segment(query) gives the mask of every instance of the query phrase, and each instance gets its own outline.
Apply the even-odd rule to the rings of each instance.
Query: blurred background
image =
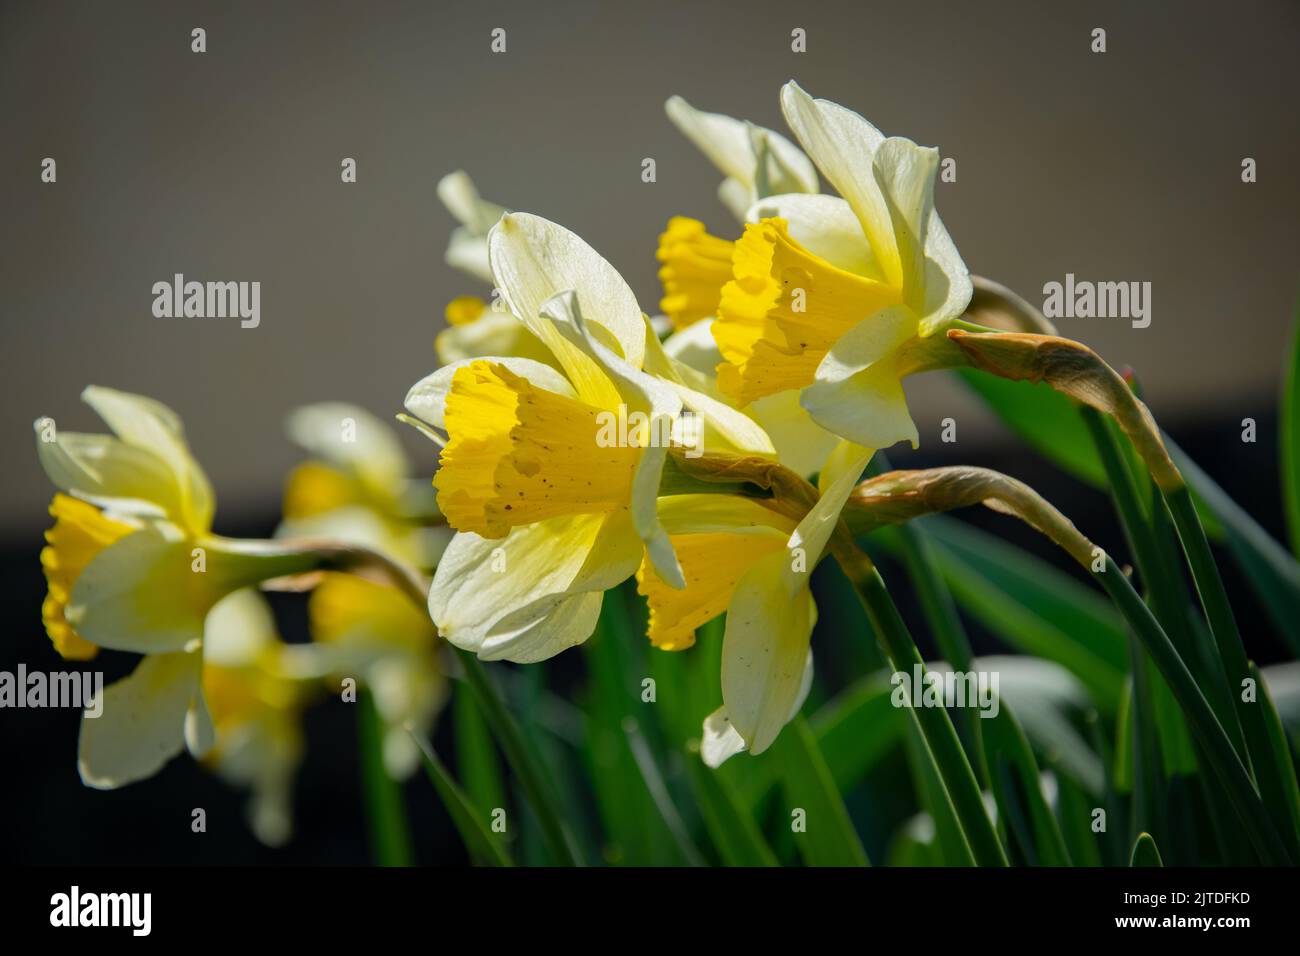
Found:
[[[50,414],[65,428],[99,430],[77,393],[91,382],[149,394],[176,408],[217,491],[219,533],[266,534],[275,524],[283,477],[299,456],[282,435],[284,414],[304,402],[342,398],[390,417],[410,385],[435,367],[432,343],[449,298],[486,291],[441,260],[453,221],[434,194],[440,176],[463,167],[489,200],[557,220],[582,235],[624,274],[647,311],[657,312],[656,236],[671,215],[693,215],[724,236],[737,229],[714,195],[720,177],[663,116],[668,95],[782,130],[777,90],[789,78],[957,161],[957,182],[939,184],[937,205],[969,267],[1041,304],[1043,284],[1065,278],[1152,283],[1152,325],[1138,330],[1122,319],[1060,319],[1060,331],[1139,371],[1151,409],[1186,450],[1273,533],[1281,537],[1274,413],[1300,267],[1300,135],[1295,116],[1300,8],[1289,2],[1130,4],[774,2],[602,4],[601,3],[16,3],[0,5],[0,104],[7,126],[0,162],[0,282],[6,310],[0,337],[0,441],[8,451],[0,479],[1,667],[59,668],[40,625],[40,540],[51,490],[32,453],[31,421]],[[308,761],[298,786],[298,838],[278,853],[260,849],[239,821],[243,797],[180,758],[154,780],[109,794],[83,790],[75,774],[75,712],[4,711],[4,851],[18,861],[364,862],[366,854],[350,715],[319,707],[309,719]],[[1030,481],[1100,540],[1119,540],[1105,499],[1057,473],[1019,445],[954,382],[932,375],[908,383],[922,450],[891,453],[896,464],[960,461],[995,466]],[[261,327],[242,330],[236,320],[154,319],[152,285],[180,272],[190,279],[261,281]],[[411,809],[422,862],[456,862],[459,845],[422,779]],[[1264,619],[1244,618],[1249,649],[1265,664],[1282,652]],[[210,836],[185,839],[192,806],[208,807]],[[410,435],[413,458],[431,471],[431,448]],[[944,417],[958,421],[957,444],[937,441]],[[1258,420],[1259,442],[1240,442],[1242,418]],[[340,183],[342,158],[357,160],[358,182]],[[190,52],[192,28],[207,30],[207,53]],[[489,52],[494,27],[507,30],[507,53]],[[1241,183],[1242,158],[1257,160],[1258,182]],[[40,182],[43,158],[57,160],[57,184]],[[657,183],[640,181],[642,158],[656,159]],[[806,30],[807,53],[790,52],[790,31]],[[1107,53],[1090,52],[1093,28],[1106,29]]]

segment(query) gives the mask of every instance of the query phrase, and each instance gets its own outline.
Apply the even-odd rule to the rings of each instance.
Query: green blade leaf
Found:
[[[1079,678],[1104,714],[1115,714],[1127,666],[1126,638],[1120,619],[1112,607],[1069,575],[986,533],[951,518],[931,518],[923,522],[935,543],[935,560],[947,584],[961,607],[994,633],[1022,652],[1057,662]]]
[[[488,825],[488,811],[474,805],[450,774],[437,756],[428,740],[412,730],[411,735],[421,752],[426,772],[472,857],[488,865],[506,867],[514,865],[502,844],[503,836],[492,833]]]
[[[506,792],[499,761],[489,731],[473,695],[464,684],[455,687],[452,700],[457,766],[467,794],[477,806],[493,808],[506,806]]]
[[[1162,867],[1163,863],[1155,842],[1149,833],[1142,832],[1136,839],[1130,858],[1130,867],[1144,867],[1149,868]]]
[[[731,866],[777,866],[777,858],[764,839],[753,819],[742,805],[738,795],[723,776],[709,769],[698,756],[687,754],[685,763],[708,833],[724,864]]]
[[[847,792],[858,784],[901,740],[907,724],[905,711],[892,705],[891,699],[892,688],[887,678],[880,674],[868,676],[827,703],[812,716],[810,723],[815,733],[817,745],[830,771],[835,788],[841,792]]]
[[[1013,803],[1017,810],[1023,801],[1028,832],[1022,840],[1031,837],[1036,864],[1051,866],[1070,866],[1071,859],[1060,829],[1043,793],[1039,767],[1023,731],[1008,706],[1003,706],[993,718],[982,718],[985,744],[991,760],[1000,770],[994,774],[994,794],[1008,821]]]
[[[371,693],[363,689],[358,696],[358,728],[364,796],[371,847],[375,863],[380,866],[410,866],[412,859],[409,830],[402,786],[389,775],[383,759],[383,738],[385,729]]]
[[[786,825],[791,825],[800,855],[809,866],[867,866],[868,859],[808,723],[802,716],[797,716],[781,733],[771,748],[773,756],[780,765],[779,775],[787,806]],[[797,821],[790,816],[803,810],[802,821]],[[804,829],[795,828],[798,822],[802,822]]]

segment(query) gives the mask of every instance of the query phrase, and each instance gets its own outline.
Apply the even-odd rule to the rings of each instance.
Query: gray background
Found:
[[[435,366],[432,342],[448,298],[482,289],[441,262],[451,221],[433,192],[441,174],[465,167],[490,199],[555,219],[580,233],[622,270],[649,312],[657,309],[655,239],[669,215],[694,214],[720,232],[735,228],[713,195],[720,176],[672,129],[661,109],[669,94],[781,129],[777,90],[786,78],[862,112],[884,130],[938,146],[958,161],[958,182],[939,186],[939,208],[969,266],[1040,301],[1042,284],[1073,272],[1081,279],[1152,281],[1153,325],[1134,331],[1125,320],[1061,320],[1061,330],[1140,370],[1154,411],[1166,423],[1267,413],[1274,406],[1300,269],[1300,150],[1296,106],[1300,14],[1291,2],[1096,4],[1086,13],[1041,3],[689,3],[659,0],[644,4],[6,3],[0,10],[0,287],[4,309],[0,387],[0,528],[19,533],[45,525],[49,487],[36,464],[29,423],[47,413],[71,429],[96,424],[76,396],[89,381],[149,393],[177,408],[218,491],[221,521],[270,506],[296,453],[281,436],[283,414],[304,401],[347,398],[385,415],[397,410],[408,386]],[[153,318],[151,285],[177,272],[199,279],[262,281],[262,324]],[[958,418],[961,455],[974,460],[993,427],[948,381],[930,375],[909,386],[923,441],[936,442],[940,417]],[[342,157],[358,159],[359,183],[339,183]],[[1259,183],[1240,183],[1241,157],[1258,159]],[[58,159],[58,184],[39,183],[40,160]],[[190,28],[208,29],[208,53],[190,53]],[[1109,53],[1089,52],[1092,27],[1107,28]],[[489,53],[489,31],[507,28],[508,53]],[[808,53],[790,53],[790,29],[807,29]],[[658,183],[641,183],[640,160],[657,158]],[[433,450],[416,439],[409,444],[430,470]]]

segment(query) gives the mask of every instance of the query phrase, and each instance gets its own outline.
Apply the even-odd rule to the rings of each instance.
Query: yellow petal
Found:
[[[736,243],[733,258],[733,280],[724,286],[712,332],[725,361],[718,368],[718,387],[740,405],[785,390],[802,388],[813,381],[819,364],[838,338],[868,316],[900,300],[899,290],[838,268],[809,252],[789,236],[783,219],[768,219],[747,226],[743,237]]]
[[[629,508],[633,477],[642,450],[599,439],[606,426],[601,409],[536,386],[499,363],[476,361],[456,371],[446,400],[445,423],[449,437],[435,481],[440,508],[453,528],[500,539],[513,527],[563,515],[598,514]]]
[[[665,232],[660,235],[656,257],[662,265],[658,274],[665,293],[660,303],[661,310],[671,318],[674,329],[682,329],[702,319],[716,315],[722,287],[731,279],[731,257],[734,243],[709,234],[698,220],[679,216],[671,219]]]
[[[667,650],[681,650],[694,644],[694,630],[725,611],[739,580],[762,557],[784,548],[788,536],[774,529],[768,534],[707,533],[669,536],[681,566],[686,585],[684,589],[673,588],[663,583],[648,561],[644,561],[637,575],[639,593],[647,597],[649,608],[648,636],[654,646]]]
[[[486,310],[487,306],[486,302],[477,296],[461,296],[454,299],[446,306],[444,314],[447,322],[450,326],[461,326],[472,322],[480,318]]]
[[[135,530],[132,526],[108,518],[94,506],[66,495],[56,494],[48,512],[56,518],[55,526],[45,533],[47,544],[40,556],[49,591],[42,606],[42,615],[47,633],[60,655],[67,659],[88,660],[98,653],[99,648],[79,636],[65,618],[65,611],[74,583],[91,560],[107,546]]]
[[[283,508],[284,517],[288,520],[298,519],[328,512],[338,508],[360,503],[365,499],[358,482],[334,467],[319,462],[307,461],[294,468],[286,481]]]

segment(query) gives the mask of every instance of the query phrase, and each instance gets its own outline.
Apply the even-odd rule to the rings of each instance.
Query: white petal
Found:
[[[405,399],[404,406],[409,413],[436,428],[445,430],[445,404],[454,374],[462,367],[479,360],[500,364],[536,386],[570,398],[576,397],[576,393],[567,379],[555,369],[536,360],[506,356],[485,356],[478,358],[466,358],[441,367],[412,386]]]
[[[208,706],[202,690],[201,685],[196,691],[185,717],[184,730],[184,738],[187,750],[196,758],[201,758],[211,751],[216,742],[216,733]]]
[[[558,293],[571,290],[576,293],[588,321],[606,330],[629,363],[640,368],[645,352],[644,316],[630,288],[616,270],[576,234],[541,217],[513,212],[503,217],[489,234],[489,249],[493,272],[505,303],[545,342],[546,332],[539,320],[542,304]]]
[[[669,335],[662,343],[663,352],[669,357],[703,374],[713,376],[717,365],[723,361],[712,334],[712,319],[703,319]]]
[[[743,121],[723,114],[706,112],[695,109],[680,96],[673,96],[665,104],[665,112],[674,125],[726,176],[736,180],[748,190],[752,190],[754,182],[755,160],[747,124]]]
[[[526,341],[539,352],[543,351],[540,345],[517,318],[507,312],[497,312],[489,308],[484,314],[474,321],[448,327],[439,332],[435,339],[435,350],[440,362],[448,364],[467,359],[489,356],[511,356],[520,355]]]
[[[893,231],[893,220],[872,168],[872,157],[884,140],[883,134],[855,112],[826,100],[815,100],[792,81],[782,89],[782,107],[787,122],[806,151],[826,178],[847,201],[857,217],[870,244],[876,261],[892,286],[901,287],[902,276]]]
[[[273,614],[267,601],[255,588],[245,588],[229,594],[214,605],[205,620],[203,643],[205,658],[213,663],[230,668],[253,665],[263,650],[277,642],[278,634]]]
[[[74,582],[64,616],[81,637],[101,647],[150,654],[181,651],[202,641],[205,620],[212,607],[228,593],[276,576],[308,569],[311,558],[281,554],[276,547],[214,539],[202,540],[204,570],[194,570],[196,541],[179,535],[170,525],[153,525],[119,539],[97,554]]]
[[[816,381],[801,392],[800,400],[815,422],[835,434],[867,447],[884,448],[904,439],[916,444],[918,436],[907,409],[893,356],[899,346],[915,335],[918,327],[915,313],[904,306],[894,306],[879,311],[860,322],[838,340],[819,365]]]
[[[745,750],[746,746],[744,739],[731,722],[724,704],[704,719],[701,743],[701,755],[704,763],[709,767],[715,769],[731,757]]]
[[[390,490],[407,476],[408,468],[405,454],[394,429],[376,416],[358,406],[340,402],[324,402],[296,408],[288,417],[286,427],[290,440],[317,458],[361,476],[363,480],[381,489]]]
[[[199,688],[202,664],[201,653],[148,654],[137,666],[132,674],[104,690],[103,712],[99,718],[82,718],[78,760],[80,775],[86,785],[101,789],[115,788],[150,776],[184,748],[185,722]]]
[[[443,177],[437,185],[436,190],[440,200],[452,215],[470,232],[481,237],[485,236],[505,211],[503,207],[482,199],[468,174],[461,169]]]
[[[784,585],[791,556],[783,550],[761,558],[738,582],[727,612],[722,665],[722,690],[726,711],[736,729],[754,754],[763,753],[786,723],[799,696],[816,612],[809,589],[800,586],[791,594]]]
[[[889,137],[877,150],[873,160],[873,167],[877,181],[885,197],[893,222],[893,230],[900,260],[905,301],[920,315],[925,303],[925,246],[930,215],[933,208],[933,189],[940,157],[936,149],[924,148],[905,138]]]
[[[973,288],[969,272],[946,228],[937,213],[931,213],[929,220],[925,249],[926,253],[926,298],[919,330],[920,336],[929,336],[965,311],[971,300]]]
[[[185,440],[179,416],[165,405],[147,397],[98,386],[88,386],[82,393],[83,400],[93,408],[120,439],[129,445],[148,450],[164,461],[174,474],[181,498],[182,513],[175,518],[192,533],[203,534],[210,528],[214,506],[212,490],[206,476],[192,456]]]
[[[441,635],[459,647],[478,652],[493,626],[501,619],[551,596],[567,594],[577,580],[584,586],[598,582],[586,562],[600,544],[607,520],[598,514],[550,519],[514,529],[504,539],[485,539],[471,533],[458,533],[452,540],[437,567],[429,597],[430,614]],[[626,577],[635,571],[635,560],[617,569]]]
[[[800,392],[792,389],[758,399],[749,406],[749,410],[771,440],[781,464],[806,478],[820,469],[827,456],[839,441],[839,437],[818,425],[800,402]]]
[[[491,269],[488,246],[486,235],[477,234],[464,227],[460,227],[452,231],[444,257],[445,262],[450,266],[491,285],[494,281]]]
[[[45,441],[42,437],[45,419],[36,421],[38,459],[53,484],[62,490],[118,513],[181,520],[182,502],[176,477],[166,462],[149,450],[130,445],[112,436],[64,432],[57,432],[55,441]]]
[[[821,494],[818,501],[799,523],[787,544],[789,553],[782,565],[785,592],[792,595],[800,589],[807,590],[812,571],[821,557],[850,494],[874,453],[872,449],[845,443],[828,459],[826,481],[822,482]],[[789,557],[801,551],[802,560],[797,565]]]
[[[603,599],[602,591],[588,591],[570,595],[554,595],[499,619],[487,633],[478,654],[483,660],[507,660],[517,663],[535,663],[551,658],[562,651],[585,641],[595,630]]]

